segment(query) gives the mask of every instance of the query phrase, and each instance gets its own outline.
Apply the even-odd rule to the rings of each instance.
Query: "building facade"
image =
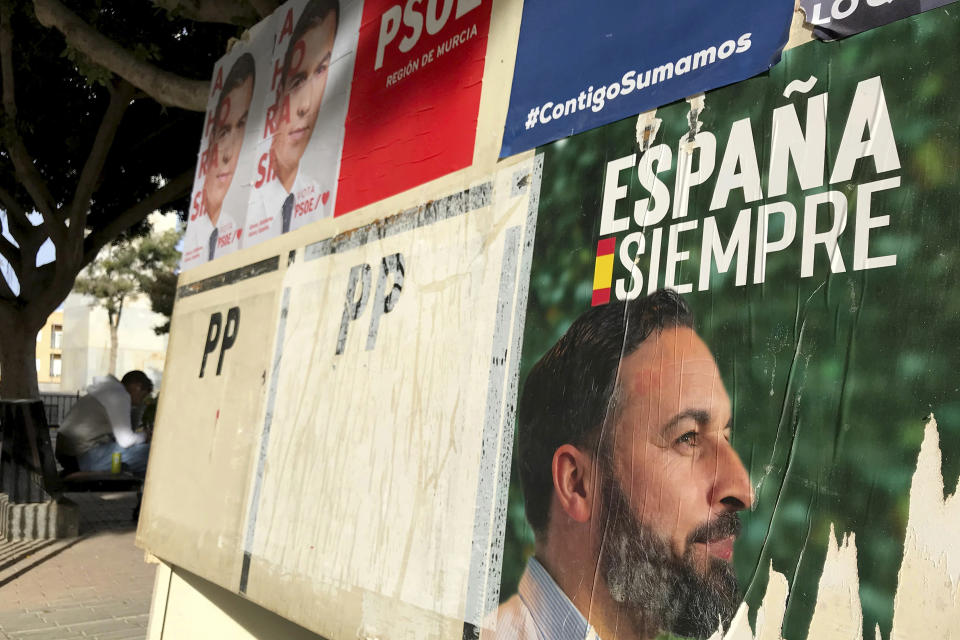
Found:
[[[62,313],[64,330],[62,342],[62,363],[59,391],[66,393],[82,391],[91,383],[94,377],[106,375],[109,370],[110,330],[106,310],[96,305],[90,296],[72,293],[64,300]],[[151,310],[149,301],[144,295],[126,300],[118,329],[118,344],[116,374],[118,378],[131,369],[142,369],[158,387],[161,380],[167,343],[167,335],[157,336],[153,327],[163,324],[167,319]]]
[[[64,335],[64,311],[58,310],[49,316],[45,325],[37,335],[36,358],[36,367],[38,383],[40,391],[60,391],[63,361],[62,354]]]

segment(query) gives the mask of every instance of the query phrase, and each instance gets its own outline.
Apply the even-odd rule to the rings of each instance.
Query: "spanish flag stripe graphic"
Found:
[[[594,290],[603,289],[610,289],[613,272],[614,255],[610,254],[609,255],[597,256],[596,260],[593,287]]]
[[[593,285],[592,307],[608,303],[610,299],[610,291],[613,273],[614,255],[616,244],[616,237],[604,238],[598,242]]]

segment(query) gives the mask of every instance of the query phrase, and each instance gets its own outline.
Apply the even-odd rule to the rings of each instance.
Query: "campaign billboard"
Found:
[[[959,16],[944,7],[842,41],[796,46],[767,74],[660,109],[653,118],[631,118],[546,145],[522,357],[516,443],[506,517],[501,606],[489,619],[486,638],[619,637],[776,638],[948,638],[957,632],[960,514],[953,492],[960,472],[960,396],[954,376],[960,357],[960,274],[956,116],[960,101],[947,51],[960,35]]]
[[[536,0],[524,3],[515,69],[501,151],[504,157],[708,90],[738,81],[763,72],[779,60],[781,50],[787,42],[794,2],[783,0],[760,3],[740,2],[726,3],[722,8],[702,0],[688,0],[666,3],[609,2],[592,9],[572,0],[552,1]]]
[[[534,153],[481,165],[350,216],[331,217],[224,258],[223,267],[182,275],[138,540],[151,553],[326,637],[579,638],[725,637],[729,640],[952,637],[960,616],[959,500],[949,495],[960,475],[960,394],[952,377],[960,356],[957,281],[957,91],[947,52],[960,36],[960,20],[947,6],[835,43],[812,42],[789,50],[770,72],[548,143]],[[370,4],[360,12],[355,67],[378,63],[383,90],[415,85],[438,59],[399,43],[415,30],[393,7]],[[484,10],[451,1],[447,20],[421,42],[449,27],[461,36],[450,53],[478,41]],[[519,6],[494,6],[492,25],[520,16]],[[271,158],[266,136],[241,154]],[[371,167],[390,155],[389,146],[371,148]],[[333,213],[346,189],[341,170]]]

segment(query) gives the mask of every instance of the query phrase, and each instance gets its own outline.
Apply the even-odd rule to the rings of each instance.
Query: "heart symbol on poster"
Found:
[[[321,199],[323,204],[326,205],[329,199],[330,195],[330,190],[326,191],[321,195]]]

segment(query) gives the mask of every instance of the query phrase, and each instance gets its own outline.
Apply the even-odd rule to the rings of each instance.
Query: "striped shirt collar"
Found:
[[[518,591],[520,597],[530,614],[541,638],[552,640],[601,640],[596,632],[552,578],[547,571],[535,558],[531,557],[528,561],[527,567],[520,581]]]

